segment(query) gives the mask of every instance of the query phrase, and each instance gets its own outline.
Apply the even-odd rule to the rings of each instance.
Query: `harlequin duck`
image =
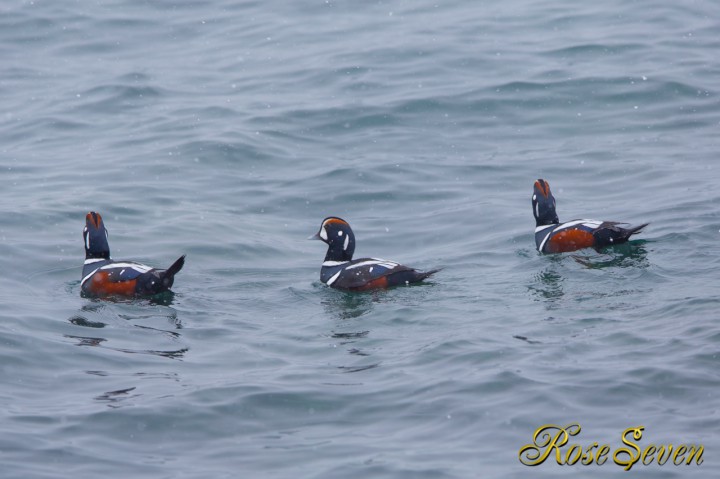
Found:
[[[350,291],[362,291],[386,288],[398,285],[419,282],[440,270],[439,269],[423,272],[414,269],[391,261],[373,258],[352,259],[355,247],[355,237],[350,225],[343,219],[336,217],[329,217],[324,219],[317,234],[307,239],[318,239],[329,245],[321,270],[320,278],[322,282],[334,288]]]
[[[91,212],[86,215],[86,225],[83,231],[86,255],[82,274],[81,289],[83,294],[97,297],[108,296],[148,296],[167,291],[173,284],[175,274],[181,270],[184,264],[185,254],[177,260],[166,270],[155,269],[139,263],[126,261],[115,261],[110,258],[108,239],[108,233],[104,225],[101,215],[95,212]]]
[[[538,251],[544,253],[557,253],[574,251],[580,249],[590,247],[598,249],[611,245],[627,242],[631,235],[639,233],[648,223],[629,228],[620,227],[623,223],[582,219],[560,223],[555,208],[556,202],[550,190],[549,184],[544,179],[538,179],[534,184],[534,189],[532,199],[533,212],[536,220],[535,239]]]

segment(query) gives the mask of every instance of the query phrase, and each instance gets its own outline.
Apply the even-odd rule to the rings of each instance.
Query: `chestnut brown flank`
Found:
[[[373,280],[362,286],[357,288],[353,288],[353,290],[358,291],[363,291],[375,289],[382,289],[388,287],[388,280],[386,276],[383,276],[374,280]]]
[[[114,295],[131,296],[135,294],[136,281],[135,279],[127,281],[115,282],[109,281],[109,273],[105,271],[98,271],[92,278],[89,288],[92,293],[99,296]]]
[[[579,229],[568,229],[554,234],[549,240],[546,248],[549,253],[557,253],[573,251],[580,249],[594,246],[595,239],[592,233]]]

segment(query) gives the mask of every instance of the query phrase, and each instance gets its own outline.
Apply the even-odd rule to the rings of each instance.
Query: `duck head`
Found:
[[[538,179],[534,184],[532,200],[533,213],[536,220],[536,226],[541,226],[553,224],[558,224],[559,220],[555,209],[556,203],[555,199],[551,192],[549,185],[544,179]]]
[[[338,217],[329,217],[324,219],[317,234],[308,238],[324,241],[328,246],[328,250],[324,261],[351,261],[354,253],[355,245],[355,239],[354,234],[349,224],[344,220]]]
[[[110,259],[110,253],[108,241],[108,233],[104,225],[101,215],[95,212],[89,212],[86,216],[86,224],[83,233],[83,237],[85,245],[86,259],[93,259],[97,258],[106,259]]]

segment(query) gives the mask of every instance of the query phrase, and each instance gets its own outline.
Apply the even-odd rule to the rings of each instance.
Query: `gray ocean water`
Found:
[[[124,0],[97,2],[5,1],[0,10],[0,478],[388,478],[720,477],[720,334],[718,289],[720,205],[720,4],[711,0],[690,2],[461,1],[303,2]],[[616,464],[560,466],[552,459],[532,468],[520,463],[518,453],[542,424],[582,425],[573,443],[620,445],[625,428],[645,426],[641,444],[703,444],[702,465],[636,465],[628,473]],[[104,302],[80,297],[84,215],[92,209],[104,214],[113,257],[166,267],[182,253],[188,258],[168,299]],[[427,284],[365,294],[335,292],[318,281],[325,245],[305,240],[329,214],[348,219],[357,237],[356,255],[386,258],[423,269],[444,268]],[[543,177],[552,185],[561,219],[590,218],[651,224],[633,243],[608,250],[542,257],[534,249],[531,197],[533,180]]]

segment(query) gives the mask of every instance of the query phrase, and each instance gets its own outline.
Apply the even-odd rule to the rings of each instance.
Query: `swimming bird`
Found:
[[[91,212],[86,215],[86,225],[83,231],[86,256],[83,268],[81,286],[82,294],[99,297],[110,296],[149,296],[168,291],[173,284],[175,274],[182,269],[185,259],[185,254],[177,260],[166,270],[156,269],[137,262],[125,261],[115,261],[111,259],[108,240],[108,233],[100,214],[96,212]]]
[[[438,271],[439,269],[424,272],[390,261],[374,258],[352,259],[355,248],[355,236],[349,224],[343,219],[336,217],[329,217],[324,219],[317,234],[309,238],[323,241],[329,246],[321,270],[320,278],[322,282],[333,288],[350,291],[362,291],[385,288],[422,281]]]
[[[633,227],[626,228],[619,226],[627,223],[581,219],[560,223],[556,211],[556,201],[550,190],[549,184],[544,179],[538,179],[534,184],[532,200],[533,213],[536,220],[535,239],[538,251],[544,253],[555,253],[568,252],[589,247],[600,249],[607,246],[627,242],[631,236],[640,232],[648,223]]]

